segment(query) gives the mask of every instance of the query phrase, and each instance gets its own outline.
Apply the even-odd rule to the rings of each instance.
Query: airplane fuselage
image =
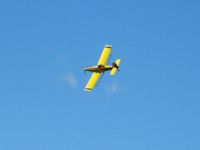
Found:
[[[98,72],[101,73],[107,71],[112,70],[113,66],[103,65],[94,65],[96,66],[92,66],[83,68],[84,71],[94,72]]]

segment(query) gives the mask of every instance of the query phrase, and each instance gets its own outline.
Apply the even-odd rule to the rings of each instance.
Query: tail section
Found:
[[[115,75],[116,71],[119,69],[119,65],[121,61],[121,59],[117,59],[112,65],[113,67],[110,73],[111,76]]]

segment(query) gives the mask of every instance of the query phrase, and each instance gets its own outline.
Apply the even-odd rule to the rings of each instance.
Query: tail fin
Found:
[[[113,64],[112,67],[113,65],[113,67],[110,73],[111,76],[115,75],[115,74],[119,67],[119,65],[121,61],[121,59],[117,59]]]

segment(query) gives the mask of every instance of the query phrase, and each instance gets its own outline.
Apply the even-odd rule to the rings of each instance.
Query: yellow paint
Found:
[[[106,63],[110,54],[111,50],[111,45],[110,47],[106,46],[108,47],[105,46],[99,60],[97,64],[98,65],[106,65]]]
[[[91,91],[94,87],[101,74],[101,73],[94,72],[92,75],[85,88],[85,91]]]
[[[115,75],[115,74],[117,70],[116,66],[115,68],[114,66],[110,73],[111,76]],[[119,65],[121,61],[122,60],[118,59],[114,62],[117,64],[118,67]]]
[[[84,91],[92,91],[101,75],[101,73],[107,71],[111,70],[110,75],[114,75],[118,69],[118,67],[121,61],[122,60],[118,59],[115,61],[116,65],[111,65],[113,66],[107,65],[106,65],[109,55],[110,55],[112,46],[110,45],[106,45],[103,50],[98,62],[97,65],[85,68],[83,68],[83,70],[93,72],[92,76],[90,78],[86,86],[85,87]]]

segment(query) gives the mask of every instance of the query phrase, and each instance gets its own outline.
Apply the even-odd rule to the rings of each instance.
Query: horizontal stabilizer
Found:
[[[118,59],[113,63],[113,67],[110,73],[111,76],[115,75],[115,74],[119,67],[119,65],[121,61],[122,60]]]

